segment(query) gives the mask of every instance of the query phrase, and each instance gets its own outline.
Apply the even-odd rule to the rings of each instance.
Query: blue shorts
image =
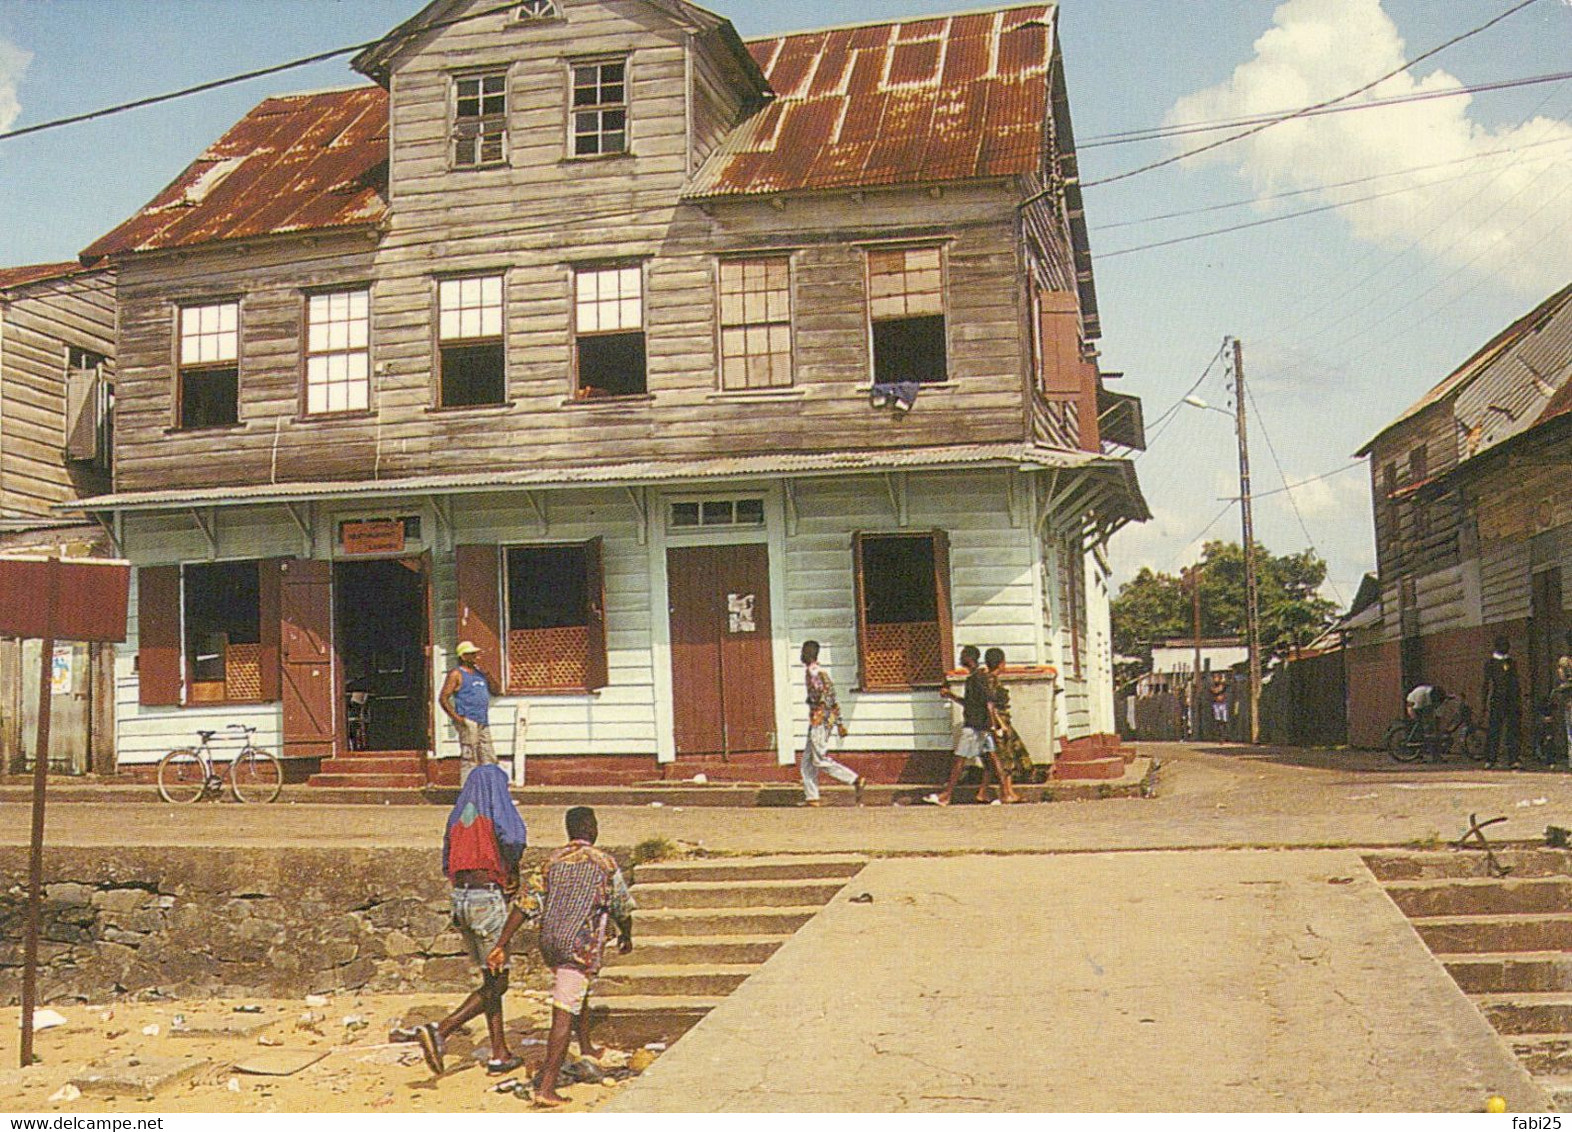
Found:
[[[483,967],[490,951],[497,945],[508,914],[508,901],[499,887],[488,886],[481,888],[453,888],[451,895],[452,923],[463,939],[466,951],[477,964]]]

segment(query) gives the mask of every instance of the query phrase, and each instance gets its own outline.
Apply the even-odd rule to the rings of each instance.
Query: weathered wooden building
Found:
[[[1524,669],[1525,711],[1548,693],[1555,644],[1568,624],[1563,574],[1572,568],[1572,494],[1568,473],[1572,460],[1564,433],[1572,368],[1572,287],[1567,287],[1509,326],[1360,451],[1370,459],[1381,598],[1379,617],[1367,613],[1349,639],[1350,742],[1373,746],[1390,720],[1399,717],[1403,693],[1422,680],[1440,683],[1478,705],[1481,669],[1496,634],[1508,635]]]
[[[476,641],[507,687],[492,726],[518,780],[614,782],[665,776],[781,773],[805,729],[796,644],[818,637],[845,693],[848,762],[877,777],[918,776],[950,740],[950,709],[934,694],[959,644],[1003,645],[1013,661],[1058,667],[1057,732],[1086,775],[1116,774],[1105,540],[1147,514],[1127,452],[1141,443],[1139,402],[1104,389],[1094,344],[1100,333],[1054,9],[1046,4],[742,41],[728,22],[682,0],[526,0],[503,11],[478,0],[437,0],[353,62],[375,85],[265,100],[142,210],[83,254],[118,270],[120,376],[113,493],[91,501],[137,566],[133,636],[119,658],[120,762],[149,764],[199,727],[245,721],[323,784],[409,784],[451,777],[457,742],[433,701],[457,640]]]
[[[0,269],[0,553],[86,554],[103,551],[108,541],[96,522],[60,517],[51,508],[81,496],[101,494],[109,488],[113,395],[114,298],[111,273],[70,262]],[[57,769],[79,773],[113,767],[112,653],[102,646],[60,644],[55,652],[54,715],[50,760]],[[18,770],[31,757],[38,702],[39,644],[0,639],[0,768]]]

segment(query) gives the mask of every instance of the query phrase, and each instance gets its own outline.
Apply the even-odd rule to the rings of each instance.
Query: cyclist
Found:
[[[1407,716],[1417,723],[1427,761],[1441,761],[1441,746],[1439,742],[1438,709],[1451,697],[1439,684],[1421,683],[1413,688],[1406,698]]]

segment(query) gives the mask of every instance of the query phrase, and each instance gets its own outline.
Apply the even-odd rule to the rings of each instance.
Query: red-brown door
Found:
[[[723,756],[774,753],[776,743],[768,549],[762,545],[674,548],[667,551],[676,749],[679,756]]]
[[[283,747],[286,757],[332,757],[336,730],[332,627],[332,564],[324,561],[292,560],[282,563],[280,593]]]

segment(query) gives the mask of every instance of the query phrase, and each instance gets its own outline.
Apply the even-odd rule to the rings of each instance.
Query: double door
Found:
[[[670,548],[667,557],[676,754],[680,757],[722,757],[775,755],[776,733],[768,549],[764,544]]]

